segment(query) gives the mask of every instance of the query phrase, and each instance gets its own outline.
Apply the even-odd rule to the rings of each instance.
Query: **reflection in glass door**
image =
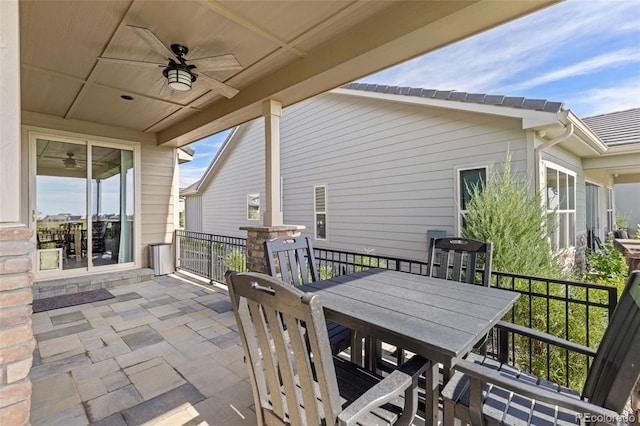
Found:
[[[44,271],[89,269],[100,266],[133,262],[134,234],[134,159],[132,150],[87,143],[74,143],[36,138],[36,193],[34,217],[37,240],[37,271]]]
[[[42,139],[36,139],[36,204],[34,213],[37,243],[37,270],[42,271],[75,269],[87,267],[86,235],[87,231],[86,211],[87,161],[87,146],[78,144]]]
[[[92,262],[93,266],[133,262],[133,230],[134,204],[133,155],[132,151],[100,146],[92,146],[92,153]]]

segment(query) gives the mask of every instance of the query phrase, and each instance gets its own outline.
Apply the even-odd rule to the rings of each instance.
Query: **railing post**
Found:
[[[499,363],[508,363],[508,331],[502,328],[498,328],[498,351],[497,355]]]
[[[177,271],[180,267],[180,254],[181,248],[180,243],[181,237],[180,232],[179,230],[175,230],[175,242],[176,246],[175,251],[175,262],[176,269]]]
[[[209,284],[213,286],[214,278],[214,252],[213,235],[209,234],[208,236],[209,250]]]

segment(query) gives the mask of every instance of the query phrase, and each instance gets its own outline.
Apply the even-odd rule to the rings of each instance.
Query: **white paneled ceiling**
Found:
[[[48,1],[20,0],[22,111],[128,128],[157,134],[158,143],[180,146],[260,116],[260,104],[269,97],[279,100],[286,106],[554,3],[559,0],[496,1],[428,0],[419,1],[365,0],[314,1],[114,0]],[[99,61],[99,56],[154,62],[169,62],[140,38],[128,25],[148,28],[167,46],[176,43],[189,47],[189,59],[229,54],[234,55],[242,66],[239,70],[208,72],[210,76],[239,90],[235,97],[228,99],[197,80],[190,92],[178,92],[169,88],[160,68]],[[132,101],[121,99],[122,94],[134,97]]]

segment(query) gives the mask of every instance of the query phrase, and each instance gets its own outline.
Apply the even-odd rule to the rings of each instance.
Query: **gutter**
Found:
[[[564,132],[559,136],[553,139],[548,140],[538,147],[534,149],[534,154],[535,166],[537,189],[539,192],[541,189],[541,180],[542,182],[541,170],[542,152],[555,145],[562,142],[570,137],[574,134],[574,127],[573,123],[569,123],[566,127]]]

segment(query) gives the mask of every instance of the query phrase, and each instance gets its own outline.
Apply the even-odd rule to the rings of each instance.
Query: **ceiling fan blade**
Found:
[[[199,73],[199,79],[210,88],[216,92],[224,96],[229,99],[235,96],[239,91],[239,90],[217,80],[205,74]]]
[[[242,69],[242,67],[233,54],[222,55],[188,60],[188,63],[196,66],[199,71],[215,71],[238,70]]]
[[[125,59],[116,58],[102,57],[98,57],[99,60],[104,62],[129,64],[145,66],[150,67],[166,67],[166,64],[150,62],[140,61]]]
[[[174,58],[175,56],[173,52],[161,41],[157,38],[155,34],[148,29],[143,27],[139,27],[130,25],[126,25],[130,28],[142,39],[150,46],[158,52],[168,59]]]

